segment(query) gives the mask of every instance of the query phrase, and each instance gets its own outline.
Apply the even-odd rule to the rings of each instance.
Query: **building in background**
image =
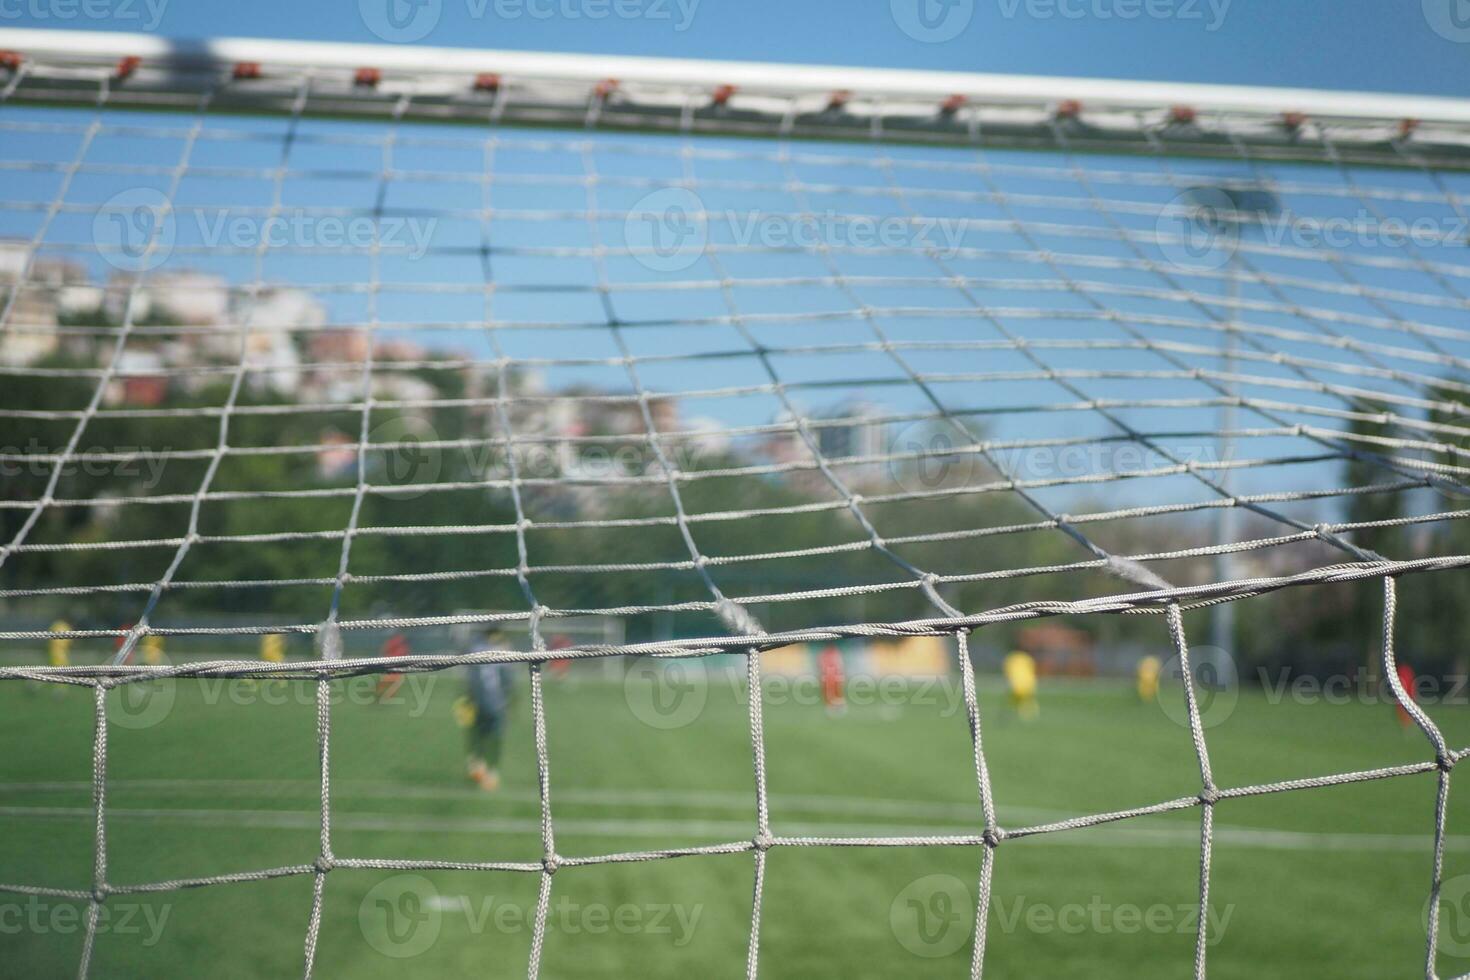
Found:
[[[0,301],[9,306],[4,328],[0,333],[0,363],[16,366],[29,365],[58,353],[62,347],[62,335],[58,328],[66,316],[86,306],[90,299],[94,306],[101,292],[89,284],[86,269],[77,262],[38,254],[32,259],[30,244],[16,241],[0,241]],[[11,299],[10,291],[17,288],[21,291]]]

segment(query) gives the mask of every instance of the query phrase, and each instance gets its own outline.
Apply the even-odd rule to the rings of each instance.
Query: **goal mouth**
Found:
[[[1458,568],[1454,550],[1390,559],[1352,543],[1368,522],[1296,518],[1285,507],[1361,494],[1462,496],[1460,330],[1446,314],[1466,305],[1463,213],[1455,188],[1470,110],[1458,100],[1146,83],[244,40],[179,42],[148,36],[5,30],[0,95],[16,114],[62,105],[93,113],[94,126],[21,115],[6,125],[21,142],[77,137],[187,148],[180,160],[11,160],[11,174],[62,183],[54,200],[15,201],[15,266],[5,308],[12,377],[98,382],[83,406],[6,414],[72,432],[52,454],[8,454],[47,471],[38,498],[9,504],[23,520],[3,554],[14,564],[93,549],[31,538],[42,515],[189,505],[189,532],[95,546],[175,553],[285,540],[342,548],[337,576],[188,582],[172,566],[160,581],[87,586],[16,581],[4,596],[19,601],[136,593],[147,597],[144,627],[72,629],[76,640],[120,639],[119,671],[141,637],[318,631],[312,619],[221,627],[158,621],[162,596],[328,586],[335,630],[424,629],[590,614],[648,615],[658,603],[556,604],[486,616],[352,614],[339,604],[353,589],[522,583],[538,576],[684,575],[709,596],[671,604],[702,609],[709,623],[624,652],[734,650],[861,634],[947,633],[1041,616],[1186,610],[1294,586]],[[514,568],[348,571],[352,540],[489,535],[519,543]],[[195,492],[58,499],[67,468],[141,459],[211,463]],[[329,499],[353,504],[349,526],[288,535],[200,533],[208,509],[248,504],[254,491],[267,500]],[[468,490],[514,497],[514,521],[443,529],[358,525],[358,511]],[[528,560],[529,537],[590,529],[620,541],[676,530],[688,554],[626,563]],[[706,556],[696,540],[751,521],[778,524],[806,513],[852,519],[855,540]],[[1224,526],[1214,544],[1121,551],[1092,540],[1111,526],[1217,513],[1285,531],[1248,538]],[[285,461],[335,452],[357,486],[222,491],[214,473],[253,456]],[[90,427],[150,418],[220,426],[217,445],[120,453],[77,444]],[[335,441],[233,447],[231,417],[307,419],[338,413]],[[681,469],[675,457],[708,447],[710,435],[678,417],[686,405],[767,402],[772,417],[717,422],[713,441],[740,440],[732,456]],[[687,508],[680,496],[774,479],[819,496],[791,506]],[[1365,488],[1261,482],[1258,494],[1236,494],[1231,480],[1331,464],[1369,467],[1386,482]],[[594,330],[613,346],[604,358],[512,356],[500,340],[522,331],[546,341]],[[65,296],[47,277],[86,279],[79,258],[102,270],[97,322],[46,323]],[[1092,575],[1084,584],[961,609],[935,590]],[[752,383],[649,386],[644,373],[724,359],[754,368]],[[1190,481],[1206,499],[1105,505],[1074,506],[1090,484],[1116,491]],[[779,614],[782,604],[836,607],[846,595],[880,602],[896,589],[922,600],[891,617]],[[1035,536],[1070,538],[1083,554],[955,561],[944,548],[997,548]],[[869,512],[897,517],[998,498],[1021,507],[883,533]],[[618,495],[670,493],[675,512],[637,518],[588,510],[597,487]],[[636,338],[733,330],[744,348],[663,355]],[[856,371],[809,380],[784,377],[779,362],[869,357],[893,377]],[[1317,547],[1334,557],[1234,574],[1227,557]],[[273,189],[274,200],[221,204],[177,191],[245,180]],[[266,263],[351,258],[366,281],[293,269],[294,294]],[[275,322],[257,307],[267,294],[358,309]],[[413,304],[484,303],[480,317],[382,315],[389,296]],[[373,352],[418,337],[489,340],[478,352]],[[239,405],[256,387],[290,396],[283,379],[312,376],[312,393],[293,404]],[[585,454],[629,447],[646,454],[631,469],[585,472]],[[536,377],[585,369],[611,388],[540,391]],[[771,329],[817,337],[850,321],[862,335],[836,344],[767,341]],[[901,581],[845,580],[829,571],[873,556]],[[100,204],[66,199],[74,182],[138,183]],[[581,520],[530,519],[520,496],[546,493]],[[226,405],[181,407],[168,399],[232,379]],[[1110,431],[1026,433],[1045,416],[1084,417]],[[91,365],[40,366],[34,345],[61,352],[91,345]],[[443,455],[478,451],[474,478],[437,479]],[[552,300],[595,297],[603,309],[561,322]],[[487,429],[447,440],[434,427],[447,411]],[[413,384],[420,394],[354,398],[350,385]],[[91,241],[51,241],[56,227],[91,214]],[[138,322],[173,293],[187,300],[171,322]],[[1416,506],[1396,520],[1425,526],[1460,513]],[[1228,460],[1237,442],[1298,450]],[[399,128],[450,122],[489,126],[489,139],[458,126],[399,133]],[[548,174],[496,169],[495,156],[552,168]],[[442,378],[461,376],[478,392],[442,398]],[[128,385],[164,390],[155,405],[133,405]],[[526,125],[577,129],[579,135],[513,136]],[[1153,570],[1215,560],[1171,583]],[[542,282],[493,271],[536,261]],[[870,403],[894,391],[917,399],[903,410]],[[623,316],[622,303],[664,305],[654,316]],[[237,146],[251,165],[204,164]],[[297,203],[286,188],[338,181]],[[427,232],[449,221],[468,225],[454,241]],[[323,222],[366,233],[325,242]],[[566,432],[544,419],[565,410],[581,414]],[[783,255],[811,266],[804,275],[780,274]],[[962,399],[1012,386],[1026,398]],[[333,164],[292,166],[291,147]],[[558,260],[588,265],[561,285]],[[12,628],[0,639],[34,640],[37,629]],[[343,208],[330,194],[375,193]],[[743,291],[759,292],[761,310],[742,308]],[[628,431],[583,434],[613,419]],[[966,340],[949,319],[986,334]],[[763,625],[748,607],[779,610]]]
[[[243,40],[180,42],[130,35],[0,30],[0,341],[0,526],[1,680],[88,688],[94,699],[95,882],[89,893],[5,882],[0,891],[79,897],[93,907],[81,973],[108,896],[248,881],[250,874],[119,885],[109,880],[105,820],[109,692],[190,677],[314,682],[321,771],[321,850],[315,862],[256,874],[313,879],[305,973],[312,973],[326,877],[338,868],[512,870],[540,878],[530,974],[537,975],[553,877],[560,867],[749,853],[756,869],[747,975],[758,974],[765,857],[773,847],[965,846],[981,855],[971,974],[983,974],[989,881],[1002,843],[1179,810],[1200,809],[1200,906],[1208,906],[1215,807],[1242,798],[1432,773],[1439,790],[1428,934],[1432,971],[1450,774],[1463,755],[1403,687],[1399,659],[1441,665],[1469,549],[1470,101],[1113,81]],[[331,683],[512,662],[529,668],[541,860],[479,863],[341,858],[331,850]],[[746,840],[570,858],[555,845],[543,683],[570,663],[648,667],[708,657],[745,671],[757,817]],[[761,665],[849,640],[890,665],[910,638],[930,639],[958,683],[977,785],[972,833],[935,837],[786,836],[766,800]],[[975,674],[1044,618],[1072,657],[1103,616],[1109,645],[1173,658],[1199,792],[1162,802],[1021,828],[1001,825],[989,781]],[[1419,761],[1255,785],[1220,786],[1209,764],[1201,663],[1259,664],[1296,642],[1369,650],[1387,695],[1424,737]],[[1203,977],[1207,943],[1201,914],[1194,970]]]
[[[0,563],[56,563],[57,582],[14,581],[5,598],[59,605],[67,596],[145,595],[143,625],[71,629],[73,640],[120,639],[119,671],[141,638],[319,631],[313,619],[233,626],[159,622],[155,609],[166,594],[328,587],[335,631],[536,623],[544,616],[657,613],[660,603],[557,603],[487,616],[353,614],[341,601],[356,589],[459,587],[575,575],[578,587],[620,572],[688,577],[706,596],[665,604],[709,621],[623,652],[713,652],[867,634],[948,633],[1042,616],[1186,610],[1290,587],[1459,568],[1454,548],[1390,559],[1353,542],[1382,522],[1295,517],[1289,508],[1362,495],[1461,500],[1464,337],[1452,314],[1470,304],[1459,183],[1470,108],[1457,100],[1069,79],[241,40],[177,42],[143,35],[0,31],[1,93],[18,143],[80,139],[74,161],[16,158],[3,164],[36,198],[11,202],[7,375],[76,384],[87,397],[69,407],[0,409],[14,425],[45,425],[63,436],[52,452],[7,452],[6,459],[41,469],[36,497],[5,502],[19,522]],[[192,552],[287,541],[342,549],[337,575],[190,581],[176,573]],[[352,541],[475,536],[516,542],[520,560],[502,568],[348,569]],[[289,534],[200,532],[209,509],[261,500],[350,502],[347,525]],[[102,515],[187,505],[187,530],[94,543],[37,540],[38,521],[55,513]],[[443,528],[361,524],[364,506],[411,514],[414,498],[479,491],[513,500],[511,519]],[[587,531],[621,542],[676,531],[684,555],[619,563],[528,558],[534,536]],[[209,463],[194,491],[64,494],[69,469]],[[855,538],[827,526],[815,545],[706,555],[697,538],[806,516],[852,520]],[[256,457],[291,464],[313,454],[357,484],[222,490],[216,474]],[[175,555],[159,580],[90,586],[64,581],[66,556],[132,549]],[[1119,526],[1218,515],[1219,539],[1187,548],[1118,549],[1093,540]],[[82,447],[87,432],[149,419],[220,428],[192,449]],[[229,425],[335,416],[330,433],[235,447]],[[602,357],[525,357],[501,342],[522,332],[548,343],[582,331],[612,345]],[[1085,575],[1062,589],[974,606],[942,597],[941,591]],[[648,385],[640,374],[726,363],[753,370],[748,382]],[[897,590],[919,599],[888,616],[781,615],[782,604],[836,610],[847,597],[880,603]],[[1077,503],[1091,486],[1119,492],[1190,482],[1204,499]],[[1068,539],[1083,552],[955,559],[946,549],[1000,549],[1035,536]],[[739,347],[664,354],[637,337],[730,333]],[[637,517],[591,502],[601,487],[616,498],[668,493],[674,512]],[[185,150],[176,161],[87,155],[97,140]],[[1228,556],[1315,549],[1323,556],[1234,574]],[[679,417],[696,406],[761,401],[770,413],[715,421]],[[1003,498],[1020,506],[936,523],[913,515]],[[775,479],[811,500],[734,506]],[[1392,521],[1425,528],[1462,512],[1413,504]],[[243,204],[207,198],[247,179],[271,194]],[[479,451],[479,471],[441,479],[445,455]],[[1383,483],[1332,486],[1329,465],[1364,468]],[[540,375],[600,374],[593,387],[543,390]],[[1047,417],[1084,419],[1102,431],[1030,433]],[[575,520],[527,516],[530,494],[547,494]],[[101,202],[66,195],[85,183],[135,184]],[[901,580],[829,574],[872,557]],[[644,458],[591,472],[587,457],[636,447]],[[310,275],[313,257],[354,260],[354,274]],[[230,381],[223,406],[173,402]],[[421,336],[482,347],[448,353],[414,344]],[[1236,444],[1294,449],[1230,460]],[[868,359],[883,371],[832,371],[843,358]],[[1173,583],[1154,570],[1211,560]],[[91,216],[90,242],[56,232]],[[783,376],[805,358],[825,376]],[[32,640],[39,630],[17,626],[0,639]],[[707,495],[723,506],[685,506],[686,495]],[[445,377],[473,390],[443,398]],[[560,261],[584,266],[558,283]],[[772,330],[816,340],[771,342]],[[1231,487],[1264,474],[1254,494]],[[62,310],[92,295],[96,310]]]

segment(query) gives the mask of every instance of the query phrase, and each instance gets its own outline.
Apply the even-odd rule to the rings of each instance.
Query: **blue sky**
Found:
[[[928,68],[1459,94],[1470,49],[1470,4],[1461,0],[1339,0],[1314,4],[1285,0],[953,0],[883,0],[858,4],[748,0],[418,0],[432,14],[422,44]],[[157,13],[157,31],[168,36],[264,36],[374,42],[391,0],[203,4],[156,0],[91,0],[112,19],[59,18],[69,0],[0,0],[0,21],[21,26],[136,30]],[[382,134],[381,127],[314,120],[293,152],[285,204],[369,206],[382,159],[376,147],[334,145],[332,135]],[[580,293],[504,293],[495,301],[498,318],[597,322],[602,315],[588,290],[595,273],[586,260],[502,257],[496,259],[497,282],[584,287]],[[538,186],[541,178],[582,174],[577,152],[523,153],[504,146],[496,156],[497,207],[583,209],[587,204],[582,186]],[[484,313],[478,293],[454,297],[386,289],[379,300],[381,322],[476,320]],[[763,382],[757,364],[721,360],[645,368],[645,384],[672,392]],[[724,311],[714,290],[618,297],[624,320],[718,316]],[[510,356],[615,356],[602,330],[503,335]],[[193,156],[193,165],[274,166],[283,121],[235,122],[266,137],[255,143],[207,143]],[[589,245],[586,221],[496,221],[493,233],[498,246]],[[269,201],[264,180],[233,182],[190,174],[175,204],[249,205]],[[723,329],[632,332],[635,353],[743,348],[746,341]],[[66,136],[29,135],[0,141],[0,159],[70,160],[86,117],[62,112],[71,124]],[[482,270],[471,256],[383,266],[385,282],[480,282]],[[893,365],[853,355],[784,359],[779,367],[788,381],[836,373],[849,379],[893,372]],[[88,161],[165,165],[178,157],[178,133],[166,140],[99,139]],[[396,181],[387,204],[464,209],[482,206],[477,185],[419,185]],[[363,269],[327,259],[274,254],[267,275],[302,284],[360,279]],[[456,131],[469,150],[398,148],[399,167],[476,172],[484,159],[474,134]],[[745,312],[794,311],[841,301],[835,290],[740,290]],[[166,169],[148,177],[83,173],[71,186],[68,202],[95,205],[121,190],[166,182]],[[678,179],[674,158],[597,152],[594,165],[605,176]],[[764,423],[781,411],[770,397],[690,404],[689,415],[711,415],[728,424]],[[815,256],[772,255],[729,260],[735,277],[824,274]],[[1013,194],[1060,194],[1083,201],[1077,183],[1022,169],[999,176],[999,188]],[[991,353],[914,355],[922,371],[1027,369]],[[769,160],[700,161],[699,179],[785,180]],[[1308,289],[1290,297],[1331,313],[1381,318],[1385,311],[1357,296]],[[1077,297],[995,287],[984,294],[991,305],[1053,308],[1082,302]],[[1443,289],[1401,265],[1392,270],[1354,269],[1381,287],[1437,296]],[[56,193],[57,174],[8,173],[6,198],[45,202]],[[1362,219],[1355,197],[1309,195],[1286,203],[1305,214]],[[988,405],[1056,402],[1057,389],[989,384],[981,401]],[[86,208],[63,215],[46,238],[87,250],[93,218]],[[1046,280],[1044,267],[991,260],[960,263],[965,274]],[[1019,206],[1016,217],[1037,223],[1096,221],[1086,210],[1037,203]],[[1163,207],[1175,190],[1114,180],[1104,184],[1106,194]],[[810,205],[850,213],[885,213],[882,198],[818,194]],[[805,181],[874,183],[875,173],[800,164],[796,174]],[[1435,194],[1425,176],[1404,171],[1360,174],[1371,185]],[[974,335],[973,319],[946,325],[932,320],[896,326],[929,340]],[[959,301],[932,291],[892,290],[863,298],[897,307]],[[933,276],[929,268],[842,257],[845,272]],[[615,211],[632,208],[647,186],[604,184],[598,206]],[[434,232],[437,247],[475,246],[480,230],[446,220]],[[1108,296],[1109,306],[1134,312],[1180,312],[1180,304],[1149,297]],[[914,171],[904,183],[975,189],[973,174]],[[1040,242],[1060,250],[1114,255],[1119,243],[1067,236]],[[40,211],[0,212],[0,236],[30,237]],[[1175,413],[1166,419],[1135,417],[1138,426],[1212,427],[1214,412]],[[1251,175],[1242,165],[1179,163],[1178,170],[1202,180]],[[926,410],[916,389],[867,391],[895,411]],[[325,298],[337,324],[364,319],[361,294]],[[1261,259],[1263,271],[1332,280],[1323,266]],[[621,387],[627,379],[609,369],[588,377],[562,370],[547,381]],[[1058,435],[1077,435],[1077,414],[1027,416],[1028,431],[1055,426]],[[1090,271],[1088,276],[1155,289],[1171,285],[1154,274]],[[1209,397],[1193,383],[1159,381],[1145,386],[1158,397]],[[1021,321],[1018,330],[1076,338],[1077,322]],[[922,1],[949,40],[922,42],[914,5]],[[624,259],[608,269],[615,283],[663,278]],[[1223,279],[1196,277],[1175,269],[1181,285],[1209,296],[1225,290]],[[1332,169],[1267,168],[1277,176],[1334,184]],[[1029,244],[991,230],[967,242],[982,247],[1025,250]],[[995,163],[1055,168],[1057,156],[1000,153]],[[1088,384],[1094,398],[1137,394],[1135,381]],[[1446,309],[1410,306],[1394,312],[1434,324],[1456,316]],[[462,332],[444,340],[474,356],[489,356],[483,338]],[[215,265],[180,254],[175,260],[242,278],[247,259]],[[314,180],[312,167],[364,169],[360,180]],[[826,324],[823,338],[870,339],[860,324]],[[744,197],[743,206],[790,210],[796,203],[783,195]],[[801,395],[814,411],[842,399],[844,392],[817,390]],[[1251,322],[1314,329],[1280,313],[1253,312]],[[762,342],[798,345],[812,339],[783,326]],[[1139,162],[1093,158],[1090,166],[1127,173]],[[977,219],[1007,216],[971,201],[962,212]],[[1332,399],[1293,391],[1295,401],[1336,408]],[[1277,304],[1281,298],[1249,285],[1245,299]],[[616,220],[600,230],[614,246],[627,231]],[[1383,337],[1350,323],[1342,331],[1364,341]],[[1103,356],[1090,352],[1069,367],[1101,367]],[[740,205],[706,188],[711,209]],[[608,147],[657,139],[603,135]],[[641,12],[643,16],[587,16],[598,9]],[[1467,7],[1464,29],[1452,15],[1451,2]],[[180,246],[189,243],[187,220],[180,217]],[[1008,424],[996,419],[989,430],[1005,438]],[[713,270],[702,265],[684,275],[708,278]],[[945,151],[915,151],[912,156],[940,159]],[[1428,209],[1441,218],[1454,218],[1442,204]],[[1413,257],[1401,247],[1378,253]],[[1263,455],[1282,446],[1251,446]],[[407,22],[418,7],[398,9]],[[1447,177],[1463,195],[1463,179]]]
[[[1465,92],[1470,62],[1470,4],[1463,0],[437,0],[435,0],[411,0],[438,6],[436,24],[419,43],[431,45],[779,61],[1356,89],[1456,95]],[[92,0],[101,18],[79,15],[74,0],[5,0],[0,3],[0,25],[135,31],[156,22],[158,32],[172,37],[249,36],[371,42],[379,40],[367,25],[391,0],[254,0],[248,3],[194,0]],[[932,43],[916,40],[897,26],[920,3],[930,4],[931,21],[944,24],[954,38]]]

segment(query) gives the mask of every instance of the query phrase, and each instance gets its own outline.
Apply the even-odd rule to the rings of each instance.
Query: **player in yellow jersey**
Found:
[[[164,638],[156,634],[150,633],[143,637],[141,644],[144,663],[151,665],[160,665],[164,659]]]
[[[51,637],[47,642],[47,656],[49,665],[53,667],[64,667],[70,665],[70,652],[73,641],[68,637],[56,635]],[[68,632],[73,628],[70,623],[63,619],[58,619],[50,625],[50,632],[54,634],[60,634]],[[58,697],[64,694],[66,685],[60,684],[50,685],[53,695]]]
[[[278,633],[269,633],[261,635],[260,646],[260,659],[266,662],[277,664],[285,662],[285,639],[283,635]]]
[[[285,636],[278,633],[261,634],[259,645],[259,657],[264,662],[274,664],[280,664],[285,662]],[[252,688],[258,683],[255,678],[246,678],[246,685]],[[280,684],[280,681],[271,681],[266,683]],[[270,690],[276,690],[273,686]]]
[[[1138,662],[1136,676],[1137,695],[1141,702],[1152,703],[1157,700],[1159,690],[1161,663],[1157,657],[1149,655],[1144,657]]]
[[[71,638],[57,635],[48,640],[47,649],[49,665],[53,667],[64,667],[70,665],[70,651],[73,642]],[[61,618],[50,625],[50,632],[54,634],[64,634],[72,630],[71,624]]]
[[[1037,698],[1036,666],[1033,657],[1026,652],[1017,650],[1006,656],[1003,662],[1003,672],[1010,690],[1010,699],[1018,717],[1027,721],[1035,719],[1039,714],[1039,704]]]

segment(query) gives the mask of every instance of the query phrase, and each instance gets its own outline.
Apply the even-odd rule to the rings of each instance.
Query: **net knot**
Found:
[[[1439,771],[1448,774],[1452,771],[1457,761],[1452,754],[1441,754],[1436,759],[1436,765]]]
[[[316,636],[316,643],[320,659],[325,660],[335,660],[340,659],[343,648],[342,640],[337,622],[334,618],[324,623],[318,630]]]
[[[715,605],[716,614],[730,627],[739,630],[742,635],[756,635],[764,632],[760,625],[746,609],[722,595]]]
[[[91,897],[93,902],[100,905],[106,900],[112,889],[106,883],[102,883],[95,886],[91,891]]]
[[[999,844],[1005,839],[1006,835],[1004,829],[997,827],[986,828],[982,836],[985,846],[992,849],[998,848]]]
[[[755,835],[752,841],[755,850],[759,852],[764,852],[770,849],[774,844],[774,839],[770,834],[762,832]]]
[[[319,855],[312,864],[318,874],[325,874],[333,870],[335,866],[335,859],[331,854]]]
[[[553,875],[558,869],[561,863],[559,858],[555,853],[544,856],[541,863],[544,872],[548,875]]]
[[[1206,806],[1212,806],[1222,798],[1220,793],[1214,786],[1208,786],[1199,793],[1198,797],[1201,803]]]

